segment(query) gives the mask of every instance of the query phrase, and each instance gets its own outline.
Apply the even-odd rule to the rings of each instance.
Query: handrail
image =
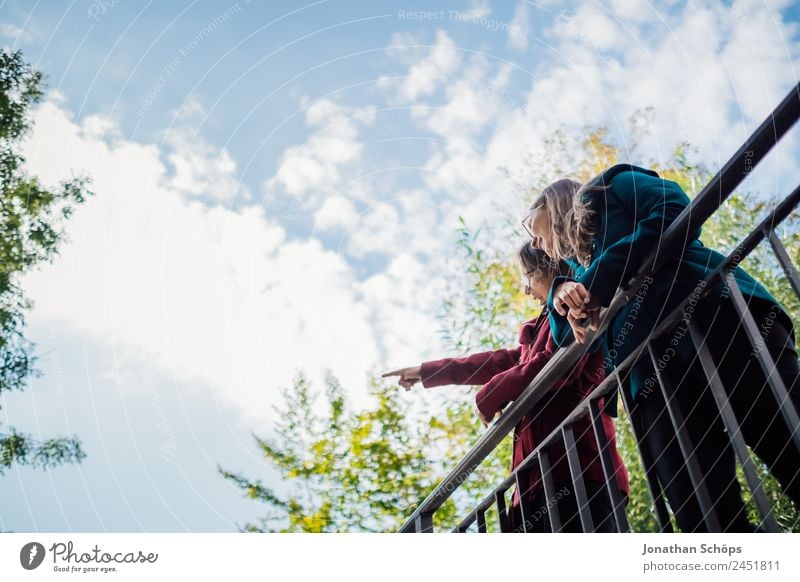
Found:
[[[432,515],[479,464],[483,462],[527,412],[537,404],[545,394],[580,358],[597,337],[604,333],[613,318],[639,288],[650,273],[658,270],[676,252],[684,247],[687,234],[698,228],[712,215],[800,117],[800,84],[797,84],[720,170],[666,230],[658,249],[651,253],[628,284],[617,290],[608,308],[603,311],[598,331],[588,333],[586,344],[574,343],[559,350],[521,394],[498,419],[494,421],[467,453],[422,502],[399,528],[399,532],[415,531],[415,524],[420,523],[419,531],[432,531]]]

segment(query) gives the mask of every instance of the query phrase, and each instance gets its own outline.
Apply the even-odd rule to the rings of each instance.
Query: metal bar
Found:
[[[769,241],[782,268],[796,296],[800,299],[800,280],[795,267],[784,246],[773,229],[770,229],[768,233]]]
[[[735,309],[741,318],[741,322],[753,348],[757,350],[757,358],[772,391],[788,429],[794,428],[791,435],[795,445],[800,452],[800,418],[790,398],[786,386],[768,349],[758,349],[759,342],[763,342],[755,321],[750,311],[733,274],[729,273],[726,277]]]
[[[777,532],[779,529],[772,513],[772,509],[763,490],[763,483],[758,477],[741,433],[739,424],[733,411],[727,394],[717,372],[717,367],[701,333],[694,321],[689,321],[689,330],[691,338],[695,346],[710,387],[735,452],[740,462],[749,487],[753,495],[757,510],[762,522],[768,532]]]
[[[507,533],[509,529],[507,517],[508,518],[505,501],[504,492],[499,490],[495,492],[495,500],[497,507],[499,524],[501,533]]]
[[[655,476],[654,462],[648,448],[643,445],[643,437],[637,420],[634,416],[635,412],[631,395],[620,382],[619,390],[623,397],[623,405],[628,416],[636,444],[636,448],[645,474],[649,494],[654,506],[656,519],[661,533],[672,533],[673,529],[664,499],[664,495],[658,481]]]
[[[577,452],[576,443],[572,426],[566,425],[562,427],[562,436],[566,452],[578,509],[582,527],[584,532],[594,532],[594,527],[588,497],[586,491],[579,457]]]
[[[478,531],[480,533],[486,533],[487,531],[485,516],[485,512],[480,509],[475,511]]]
[[[694,490],[694,494],[703,513],[704,520],[709,532],[721,532],[719,521],[706,485],[703,472],[696,455],[696,448],[687,429],[685,419],[676,396],[675,388],[670,379],[662,374],[658,366],[658,362],[651,343],[648,343],[648,350],[653,367],[662,392],[667,410]]]
[[[622,502],[623,501],[621,493],[618,487],[608,442],[602,421],[602,412],[600,408],[598,399],[592,399],[589,403],[592,423],[597,443],[609,497],[613,506],[613,514],[618,532],[629,532],[629,527]]]
[[[524,473],[521,471],[516,471],[514,475],[516,484],[516,491],[519,498],[519,507],[522,529],[523,533],[527,533],[528,527],[527,518],[528,520],[527,509],[525,506],[523,493],[527,493],[527,488],[523,489],[520,476]],[[524,477],[528,476],[527,471]]]
[[[561,531],[562,527],[559,508],[555,502],[555,492],[551,472],[552,467],[549,459],[549,455],[546,450],[541,450],[539,454],[539,462],[542,480],[545,496],[545,506],[547,511],[552,532],[557,533]]]
[[[433,533],[432,514],[427,513],[423,513],[418,515],[415,521],[415,527],[416,533]]]
[[[462,533],[466,532],[471,524],[475,521],[477,512],[473,511],[468,513],[466,517],[451,531],[457,533]],[[476,509],[484,509],[481,505]]]

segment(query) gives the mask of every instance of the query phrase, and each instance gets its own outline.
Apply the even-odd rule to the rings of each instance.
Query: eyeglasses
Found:
[[[536,237],[529,227],[529,223],[533,216],[534,212],[531,212],[530,214],[525,217],[522,221],[522,224],[523,228],[529,235],[532,239],[535,239]]]
[[[525,288],[532,288],[532,281],[531,277],[533,276],[535,281],[536,277],[541,277],[542,273],[539,269],[535,269],[524,273],[523,278],[523,284]]]

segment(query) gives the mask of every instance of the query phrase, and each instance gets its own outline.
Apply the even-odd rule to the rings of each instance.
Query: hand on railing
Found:
[[[498,411],[491,420],[486,417],[480,410],[476,405],[475,410],[476,414],[482,423],[484,427],[488,427],[490,423],[500,417],[503,411]]]
[[[408,391],[411,389],[416,382],[421,381],[421,366],[416,366],[399,369],[382,374],[383,378],[394,376],[399,376],[398,384],[403,387]]]
[[[554,307],[560,315],[566,316],[574,335],[576,342],[581,344],[585,342],[589,330],[596,331],[599,327],[600,306],[596,304],[590,293],[583,284],[572,281],[566,281],[556,288],[553,299]]]

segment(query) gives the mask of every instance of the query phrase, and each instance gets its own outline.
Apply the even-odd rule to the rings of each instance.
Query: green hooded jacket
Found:
[[[570,344],[574,338],[566,317],[558,315],[553,305],[553,293],[557,286],[568,279],[582,283],[602,306],[608,307],[618,287],[629,282],[652,252],[658,252],[664,232],[691,201],[676,182],[660,178],[656,172],[628,164],[617,164],[590,181],[592,186],[609,186],[604,190],[587,191],[586,195],[595,213],[596,234],[591,245],[591,257],[587,266],[573,260],[569,261],[574,271],[574,277],[557,277],[552,284],[548,300],[551,327],[555,341],[560,346]],[[650,273],[641,288],[616,315],[605,332],[589,349],[593,351],[602,345],[605,352],[607,373],[624,360],[647,338],[656,325],[686,298],[705,290],[703,280],[725,259],[724,255],[703,245],[698,229],[685,235],[683,248],[672,252],[670,258],[658,272]],[[764,301],[777,306],[788,329],[793,330],[792,321],[772,295],[739,266],[734,269],[734,277],[747,301]],[[688,336],[688,322],[697,302],[691,302],[683,321],[667,336],[676,356],[690,362],[695,351]],[[624,382],[633,398],[645,385],[654,383],[654,371],[646,352],[634,366]],[[712,305],[727,296],[728,291],[722,281],[717,281],[701,305]]]

